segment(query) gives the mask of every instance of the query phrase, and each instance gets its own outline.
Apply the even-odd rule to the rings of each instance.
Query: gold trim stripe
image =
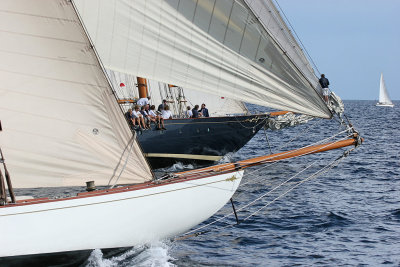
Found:
[[[191,159],[202,160],[217,161],[221,159],[223,157],[221,156],[217,156],[203,155],[183,154],[177,154],[159,153],[144,153],[145,156],[150,158],[154,157],[167,158],[172,158]]]

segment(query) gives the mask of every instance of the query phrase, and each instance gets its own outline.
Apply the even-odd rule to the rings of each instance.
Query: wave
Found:
[[[99,248],[93,251],[87,261],[86,267],[126,267],[131,266],[146,267],[151,266],[170,267],[177,266],[170,261],[176,260],[169,255],[170,247],[165,243],[159,242],[146,246],[134,247],[119,255],[109,258],[107,258]]]

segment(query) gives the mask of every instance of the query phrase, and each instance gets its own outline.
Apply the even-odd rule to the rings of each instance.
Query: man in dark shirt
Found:
[[[193,109],[192,110],[192,114],[193,112],[192,118],[198,118],[199,117],[199,113],[198,108],[199,110],[199,105],[195,105]]]
[[[321,86],[323,91],[322,91],[325,101],[328,102],[329,100],[329,81],[326,77],[325,79],[325,74],[321,74],[321,79],[320,77],[319,82]]]
[[[200,113],[201,113],[203,117],[209,117],[208,109],[207,109],[205,104],[203,103],[201,106],[201,108]]]
[[[160,112],[163,110],[164,110],[165,106],[167,105],[167,101],[165,99],[161,102],[163,103],[159,105],[157,110]]]
[[[125,113],[125,117],[131,130],[134,130],[135,128],[136,127],[134,117],[133,119],[132,109],[130,109]]]

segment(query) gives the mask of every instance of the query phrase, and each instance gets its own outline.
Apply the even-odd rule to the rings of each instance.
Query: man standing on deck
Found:
[[[323,91],[322,92],[323,95],[326,102],[327,104],[329,101],[329,81],[326,77],[325,79],[325,74],[321,74],[321,79],[320,77],[319,82],[321,86]]]
[[[137,105],[141,106],[141,107],[149,104],[149,102],[151,98],[150,96],[142,98],[141,98],[137,101]]]

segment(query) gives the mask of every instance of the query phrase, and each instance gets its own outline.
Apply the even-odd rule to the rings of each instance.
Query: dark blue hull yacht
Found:
[[[166,130],[157,130],[156,126],[152,124],[150,130],[138,131],[138,139],[147,158],[153,169],[166,167],[178,162],[186,163],[194,163],[202,165],[209,164],[219,160],[228,153],[235,152],[241,148],[264,126],[268,119],[268,114],[262,114],[258,115],[254,115],[200,118],[175,119],[165,120],[164,122]]]

